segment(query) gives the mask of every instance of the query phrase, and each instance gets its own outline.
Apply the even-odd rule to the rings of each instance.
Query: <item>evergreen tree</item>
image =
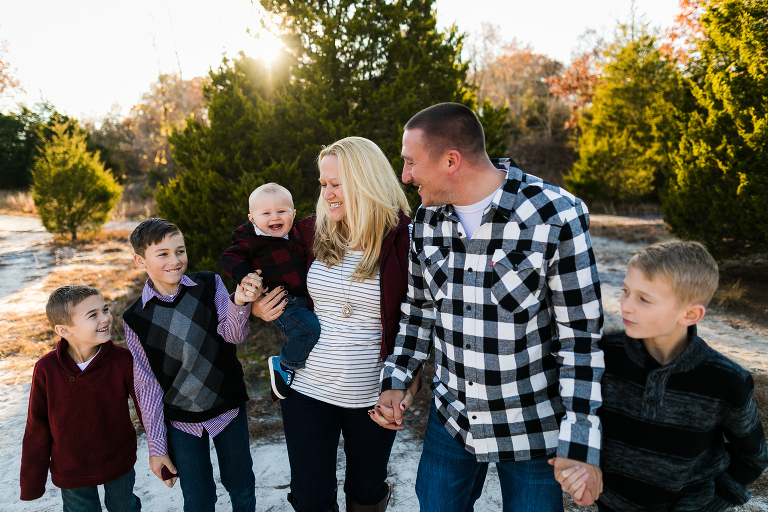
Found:
[[[693,102],[669,105],[681,119],[680,128],[682,134],[673,157],[673,163],[662,198],[665,218],[677,236],[701,240],[715,256],[722,257],[768,250],[768,165],[768,31],[766,27],[768,4],[765,0],[725,0],[708,5],[702,16],[702,23],[706,36],[697,43],[698,58],[690,69],[687,83],[691,90]]]
[[[262,6],[278,20],[286,49],[271,66],[243,55],[231,60],[225,58],[218,70],[210,72],[211,84],[204,89],[208,111],[209,125],[190,120],[183,131],[175,131],[170,138],[176,161],[185,170],[156,194],[159,213],[177,223],[186,235],[191,267],[214,269],[222,251],[227,247],[231,230],[246,219],[248,194],[257,185],[274,180],[290,189],[300,217],[312,212],[319,188],[316,158],[322,146],[349,135],[369,137],[385,151],[397,172],[402,166],[400,155],[403,125],[418,111],[438,102],[454,101],[476,108],[475,94],[466,81],[467,67],[459,58],[462,37],[453,28],[444,33],[437,30],[432,0],[318,0],[306,2],[262,0]],[[486,135],[497,144],[498,114],[490,105],[482,118],[491,131]],[[409,190],[413,205],[418,203],[418,195]]]
[[[657,38],[645,26],[633,22],[620,25],[614,42],[606,51],[604,71],[596,88],[593,103],[579,122],[584,134],[578,144],[579,159],[565,180],[570,191],[588,202],[625,203],[644,201],[658,201],[658,190],[664,171],[669,167],[670,133],[674,124],[666,105],[680,95],[679,81],[671,64],[659,55]]]
[[[72,241],[76,240],[78,231],[99,229],[106,221],[110,212],[117,204],[121,195],[121,187],[95,154],[88,151],[86,138],[75,122],[64,122],[57,119],[52,124],[52,137],[44,143],[33,169],[32,196],[44,226],[51,233],[70,235]]]

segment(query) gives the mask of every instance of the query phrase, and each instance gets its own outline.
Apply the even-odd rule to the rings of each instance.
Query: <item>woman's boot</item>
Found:
[[[347,512],[384,512],[386,508],[391,495],[390,489],[387,483],[385,481],[384,485],[386,488],[386,493],[380,502],[373,505],[360,505],[353,501],[349,495],[346,496],[346,508]]]

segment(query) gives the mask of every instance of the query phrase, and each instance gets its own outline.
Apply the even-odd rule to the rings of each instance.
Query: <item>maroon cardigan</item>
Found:
[[[380,262],[380,293],[382,336],[380,355],[383,361],[393,352],[396,336],[398,332],[401,315],[400,307],[406,295],[408,275],[408,257],[410,244],[409,227],[411,219],[400,211],[399,216],[400,221],[396,228],[388,233],[382,244]],[[296,227],[307,251],[307,272],[315,258],[313,251],[313,246],[315,235],[315,215],[297,222]],[[310,296],[310,309],[312,307]]]
[[[131,354],[127,349],[113,345],[111,341],[102,344],[99,353],[83,372],[67,353],[68,342],[63,338],[54,350],[42,357],[35,365],[31,387],[27,421],[23,440],[20,476],[21,500],[33,500],[43,496],[49,467],[53,484],[64,489],[95,486],[112,481],[128,473],[136,462],[136,433],[130,418],[127,399],[130,394],[136,404],[133,385],[133,362]]]

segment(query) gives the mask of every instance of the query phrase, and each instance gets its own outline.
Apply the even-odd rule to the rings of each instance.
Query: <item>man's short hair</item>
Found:
[[[457,151],[470,162],[478,161],[485,153],[485,140],[482,125],[473,111],[464,105],[456,103],[440,103],[424,109],[412,117],[405,126],[405,130],[422,130],[424,144],[433,161],[452,149]]]
[[[92,286],[82,285],[68,285],[59,287],[49,296],[46,308],[46,314],[49,322],[52,328],[58,325],[65,325],[69,326],[73,325],[72,320],[73,313],[76,306],[88,297],[95,295],[101,295],[100,291]]]
[[[174,224],[162,218],[150,218],[142,222],[135,228],[130,237],[130,242],[136,254],[145,257],[146,249],[150,246],[161,242],[168,236],[181,233],[180,229]]]
[[[255,200],[258,195],[262,193],[273,194],[277,193],[281,193],[285,195],[291,202],[293,205],[293,200],[292,195],[288,189],[283,186],[273,182],[258,186],[250,195],[249,198],[249,209],[252,209],[254,206]]]
[[[703,244],[697,242],[677,241],[668,241],[654,244],[639,251],[629,260],[628,268],[637,268],[647,280],[652,280],[658,277],[668,283],[680,304],[688,304],[697,303],[707,307],[718,287],[719,277],[718,265]]]

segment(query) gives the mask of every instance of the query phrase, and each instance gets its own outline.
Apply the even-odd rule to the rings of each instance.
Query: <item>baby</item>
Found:
[[[304,368],[307,357],[319,338],[320,326],[317,317],[308,308],[306,280],[307,270],[306,250],[293,224],[296,213],[290,191],[274,182],[259,187],[252,192],[249,199],[249,221],[237,228],[232,234],[232,246],[225,251],[221,258],[222,266],[229,277],[239,284],[246,275],[255,271],[261,271],[262,288],[284,287],[288,294],[286,307],[281,316],[272,322],[287,338],[280,351],[280,356],[270,357],[269,366],[272,390],[280,400],[286,397],[293,379],[295,369]]]

